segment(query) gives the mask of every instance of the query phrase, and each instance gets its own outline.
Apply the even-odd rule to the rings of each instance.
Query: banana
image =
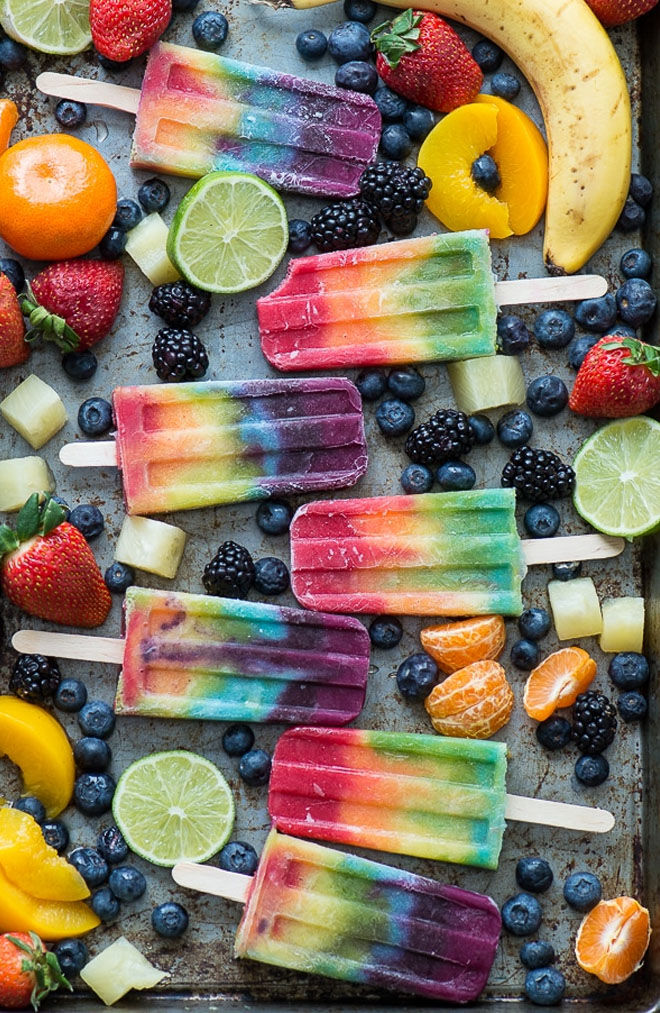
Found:
[[[632,132],[629,96],[623,69],[608,36],[584,0],[426,0],[419,6],[472,27],[499,45],[518,65],[535,92],[544,118],[549,150],[549,186],[545,220],[544,261],[550,274],[572,273],[580,269],[611,233],[624,204],[629,188]],[[331,0],[291,0],[285,5],[303,8],[319,6]],[[386,5],[405,8],[410,6],[408,0],[382,0]]]

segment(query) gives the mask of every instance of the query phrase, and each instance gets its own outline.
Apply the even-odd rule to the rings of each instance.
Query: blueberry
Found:
[[[22,45],[18,43],[6,36],[0,37],[0,66],[3,70],[12,71],[18,70],[25,64],[27,57],[27,49]]]
[[[175,902],[166,902],[153,909],[151,916],[151,923],[155,932],[164,938],[179,938],[187,929],[189,922],[189,915],[183,906]]]
[[[354,21],[367,24],[375,15],[377,7],[374,0],[344,0],[344,14],[349,21]]]
[[[265,501],[259,505],[256,514],[256,521],[258,526],[264,533],[275,536],[288,532],[293,515],[293,509],[286,501],[274,499]]]
[[[327,38],[323,32],[313,29],[308,29],[298,34],[295,42],[296,48],[301,57],[306,60],[316,60],[323,56],[327,50],[328,42]]]
[[[55,105],[55,118],[60,125],[68,129],[74,129],[80,127],[86,121],[87,115],[87,106],[83,103],[66,99],[62,99]]]
[[[89,736],[94,736],[104,739],[111,735],[115,726],[115,715],[113,709],[103,701],[93,700],[86,704],[81,710],[78,716],[79,725],[84,735]]]
[[[116,61],[106,57],[103,54],[96,52],[96,58],[100,66],[112,73],[120,72],[130,67],[133,62],[132,58],[125,61]]]
[[[70,837],[68,829],[62,821],[55,819],[51,820],[45,820],[41,825],[42,834],[46,843],[60,854],[68,847]]]
[[[93,910],[104,924],[110,923],[116,920],[120,912],[120,903],[109,887],[103,887],[93,893],[89,903]]]
[[[637,173],[632,173],[629,190],[629,195],[640,205],[645,208],[650,204],[653,194],[653,186],[650,180],[646,177]]]
[[[559,1004],[565,992],[566,984],[563,974],[554,967],[543,967],[534,969],[528,971],[525,978],[525,994],[530,1001],[535,1004],[545,1006]]]
[[[99,886],[107,880],[109,873],[108,864],[103,856],[94,848],[80,847],[70,853],[67,860],[80,874],[88,886],[92,888]]]
[[[571,368],[575,370],[579,369],[587,354],[590,350],[600,339],[601,335],[586,334],[577,336],[573,339],[568,347],[568,363]]]
[[[405,99],[384,85],[380,85],[376,90],[373,96],[382,118],[386,122],[396,122],[402,120],[407,110],[408,105]]]
[[[649,283],[643,279],[633,278],[626,280],[616,292],[616,301],[620,317],[626,323],[636,328],[641,326],[650,320],[656,309],[657,299]]]
[[[525,609],[518,619],[518,626],[521,633],[524,638],[530,640],[537,641],[546,636],[550,629],[551,623],[550,615],[545,609],[537,607]]]
[[[570,721],[560,717],[551,716],[539,724],[536,729],[536,737],[540,744],[545,748],[551,751],[555,751],[564,747],[570,742],[572,733]]]
[[[121,832],[117,826],[112,825],[103,829],[98,836],[96,845],[97,849],[109,864],[115,865],[123,862],[128,855],[129,849],[127,844]]]
[[[547,967],[555,962],[555,952],[553,946],[548,942],[538,940],[525,942],[520,950],[520,958],[523,965],[530,970],[534,970]]]
[[[602,898],[602,888],[599,880],[593,873],[582,871],[571,874],[567,879],[563,888],[563,897],[569,905],[580,912],[586,912],[596,905]]]
[[[64,509],[65,515],[64,520],[68,521],[70,516],[70,511],[69,504],[65,500],[60,497],[56,495],[52,495],[52,500],[60,505]]]
[[[493,194],[501,184],[501,179],[497,165],[491,155],[484,154],[477,157],[473,162],[471,168],[471,176],[475,184],[482,188],[487,194]]]
[[[558,530],[560,525],[560,516],[558,512],[551,504],[539,503],[528,508],[524,515],[523,522],[526,532],[533,538],[545,538],[554,536]]]
[[[379,403],[375,411],[376,420],[381,431],[386,437],[402,435],[410,430],[414,423],[415,417],[414,409],[408,403],[396,398],[388,398]]]
[[[579,781],[587,786],[592,787],[602,784],[609,777],[609,764],[607,760],[604,756],[599,754],[594,756],[581,755],[575,763],[575,773],[576,777]]]
[[[635,277],[644,279],[648,279],[651,274],[652,268],[652,258],[647,252],[639,248],[632,248],[623,254],[620,261],[620,268],[621,272],[625,278],[631,278]],[[1,261],[0,263],[0,270],[2,270]]]
[[[77,767],[83,771],[93,771],[97,772],[106,770],[110,763],[112,755],[111,750],[107,743],[102,739],[90,736],[85,736],[76,742],[74,746],[74,757]]]
[[[481,39],[472,47],[472,57],[484,73],[488,73],[496,71],[502,63],[504,52],[494,43],[489,40]]]
[[[575,325],[572,317],[564,310],[553,308],[545,311],[538,315],[534,324],[534,332],[539,345],[546,349],[560,349],[566,347],[571,341],[575,335]]]
[[[519,78],[512,74],[505,72],[499,72],[494,74],[491,80],[491,91],[493,95],[500,97],[508,101],[511,101],[516,98],[520,91],[521,85]]]
[[[89,959],[89,952],[85,944],[80,939],[71,939],[69,940],[64,940],[55,944],[52,949],[58,960],[62,974],[68,979],[72,978],[78,975]]]
[[[531,671],[538,664],[540,656],[539,648],[537,643],[528,639],[520,639],[511,646],[510,659],[513,665],[517,668],[524,671]]]
[[[138,201],[147,213],[160,212],[164,210],[168,204],[170,199],[170,190],[168,185],[161,179],[154,177],[144,182],[140,187],[138,191]]]
[[[13,804],[13,808],[30,815],[37,823],[42,823],[46,818],[46,810],[42,802],[34,796],[25,796],[20,798]]]
[[[338,64],[342,64],[352,61],[362,61],[369,60],[373,50],[369,30],[361,23],[357,21],[347,21],[335,28],[331,33],[328,40],[328,51]]]
[[[117,259],[121,256],[125,249],[127,241],[127,235],[125,231],[113,225],[112,224],[99,243],[99,250],[102,257],[107,260],[113,260]]]
[[[258,748],[256,749],[251,749],[242,756],[239,762],[239,773],[244,782],[250,786],[258,786],[265,785],[269,779],[271,768],[271,757],[265,750]]]
[[[503,927],[510,933],[520,937],[530,935],[537,931],[542,921],[542,908],[536,897],[528,893],[520,893],[506,900],[501,911]]]
[[[290,578],[288,568],[282,560],[275,557],[268,556],[255,560],[254,588],[259,593],[266,596],[274,596],[285,593],[290,585]]]
[[[5,274],[9,279],[16,291],[19,293],[24,289],[25,283],[25,274],[22,266],[17,260],[10,258],[0,258],[0,272]]]
[[[370,94],[374,93],[378,84],[378,75],[375,67],[372,63],[362,60],[353,60],[342,64],[335,73],[335,86],[358,92]]]
[[[491,443],[495,435],[495,428],[489,418],[482,414],[476,414],[469,417],[468,421],[470,429],[477,445],[486,445]]]
[[[617,708],[622,719],[626,722],[631,722],[641,720],[645,717],[648,709],[648,704],[646,699],[643,694],[635,690],[625,692],[620,695],[617,701]]]
[[[288,248],[291,253],[300,254],[306,251],[311,244],[312,240],[311,226],[308,221],[300,219],[291,219],[289,222],[289,233]]]
[[[387,378],[387,386],[389,390],[394,396],[406,401],[414,401],[422,395],[425,389],[425,381],[421,374],[413,367],[399,367],[390,371]]]
[[[108,590],[113,593],[122,594],[131,586],[135,583],[135,570],[126,564],[115,561],[105,570],[104,579]]]
[[[68,352],[62,358],[62,367],[69,377],[75,380],[86,380],[91,378],[97,370],[98,362],[95,355],[89,350],[78,352]]]
[[[70,513],[69,522],[81,532],[87,541],[91,541],[98,537],[102,532],[104,528],[104,521],[103,516],[100,511],[96,506],[89,504],[76,506]]]
[[[619,689],[626,690],[638,689],[646,684],[649,678],[650,670],[648,661],[642,654],[635,652],[620,652],[611,659],[608,668],[609,675],[612,681]]]
[[[141,207],[137,202],[129,198],[122,198],[118,200],[115,215],[112,224],[125,232],[132,230],[141,221],[143,214]]]
[[[86,815],[101,815],[110,810],[116,785],[114,779],[107,772],[87,772],[82,774],[76,779],[74,787],[74,802],[79,811]]]
[[[256,871],[259,861],[256,851],[250,844],[239,841],[232,841],[223,847],[218,856],[218,866],[223,870],[250,876]]]
[[[222,746],[225,752],[231,756],[241,756],[251,750],[254,744],[255,738],[254,734],[250,727],[245,724],[237,723],[229,726],[224,733],[222,739]]]
[[[497,317],[497,347],[500,354],[511,355],[518,354],[528,348],[531,340],[531,335],[524,321],[518,316],[511,314],[507,314]]]
[[[423,140],[434,126],[434,116],[432,111],[425,107],[417,105],[413,105],[406,110],[403,117],[403,124],[410,136],[415,141],[419,141]]]
[[[368,401],[375,401],[384,393],[387,387],[387,379],[385,374],[382,370],[376,369],[367,369],[360,372],[357,377],[355,382],[363,400]]]
[[[438,680],[438,668],[434,660],[424,652],[419,652],[408,657],[399,665],[396,676],[397,685],[400,693],[404,698],[414,700],[421,700],[429,694]]]
[[[84,707],[87,702],[87,687],[77,679],[63,679],[54,694],[53,701],[58,710],[65,710],[67,713],[72,714]]]
[[[646,219],[646,214],[644,210],[630,195],[626,200],[622,211],[616,224],[616,228],[620,231],[626,233],[636,231],[644,227]]]
[[[81,404],[78,411],[78,425],[82,432],[89,436],[97,436],[105,434],[113,427],[112,405],[105,399],[98,397],[88,399]]]
[[[616,321],[617,313],[616,300],[611,292],[601,297],[584,300],[577,305],[575,312],[575,319],[585,330],[598,333],[608,333]]]
[[[200,48],[207,51],[215,51],[220,48],[227,38],[229,26],[227,19],[222,13],[214,11],[205,11],[197,16],[192,22],[192,32],[196,45]]]
[[[137,900],[145,893],[147,884],[144,874],[133,866],[116,866],[110,873],[108,884],[113,893],[119,901],[128,902]]]
[[[381,649],[391,649],[398,645],[401,640],[403,633],[403,629],[399,620],[393,616],[377,616],[371,622],[369,626],[369,634],[373,647]]]
[[[565,408],[568,402],[568,391],[563,381],[557,375],[547,374],[536,378],[528,386],[526,400],[527,405],[532,412],[540,417],[549,418],[555,416]]]
[[[446,461],[438,467],[436,474],[437,479],[440,486],[444,491],[462,491],[472,489],[476,482],[476,475],[473,468],[467,463],[460,461]]]
[[[398,123],[390,123],[383,128],[380,141],[380,149],[383,155],[392,160],[400,161],[406,158],[411,152],[413,145],[412,139],[410,135],[403,125]]]
[[[429,492],[432,487],[434,479],[433,472],[426,465],[412,463],[408,465],[402,473],[400,479],[402,487],[407,494],[419,494]]]
[[[517,862],[515,871],[516,881],[523,890],[533,893],[545,892],[553,882],[553,875],[551,867],[547,861],[538,857],[523,857]]]
[[[554,563],[552,567],[553,578],[562,581],[566,581],[578,578],[581,574],[582,570],[582,565],[581,561],[573,561],[569,562],[564,562]]]
[[[504,414],[497,422],[497,437],[506,448],[518,448],[529,442],[533,432],[533,422],[529,414],[521,409],[513,409]]]

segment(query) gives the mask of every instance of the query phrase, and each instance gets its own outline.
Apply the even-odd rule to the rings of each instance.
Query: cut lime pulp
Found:
[[[89,19],[89,0],[0,0],[0,22],[7,35],[34,50],[52,55],[69,55],[79,53],[90,45],[92,40]]]

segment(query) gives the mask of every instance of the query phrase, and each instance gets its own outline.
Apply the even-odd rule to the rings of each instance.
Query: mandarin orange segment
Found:
[[[578,930],[575,945],[575,951],[578,963],[584,970],[595,975],[606,984],[617,984],[623,982],[640,967],[649,943],[651,932],[649,911],[632,898],[621,896],[610,900],[599,902],[584,918]]]
[[[14,102],[8,99],[0,99],[0,154],[4,152],[8,147],[11,133],[18,120],[18,110]]]
[[[443,735],[479,739],[489,738],[508,722],[513,708],[514,695],[502,666],[491,659],[475,662],[454,673],[434,688],[425,701],[425,706],[435,730]]]
[[[542,721],[551,715],[557,708],[571,706],[579,694],[585,691],[593,680],[596,673],[596,664],[586,651],[577,647],[567,647],[559,650],[551,654],[532,670],[525,686],[523,702],[526,713],[535,720]]]
[[[504,647],[506,635],[504,621],[501,616],[489,615],[447,623],[423,629],[420,634],[421,643],[424,649],[435,661],[441,671],[448,675],[477,661],[493,659],[497,658]]]

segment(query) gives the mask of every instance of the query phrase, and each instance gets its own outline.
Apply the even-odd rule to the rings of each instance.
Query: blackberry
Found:
[[[192,328],[203,319],[209,311],[211,304],[211,298],[209,294],[182,280],[178,280],[172,283],[166,283],[159,285],[154,288],[149,301],[149,309],[173,327],[182,328]]]
[[[209,363],[207,352],[199,338],[187,329],[163,328],[158,333],[152,347],[152,360],[158,376],[163,382],[178,382],[200,378],[206,373]]]
[[[572,736],[580,752],[584,755],[594,756],[599,754],[610,745],[614,738],[617,725],[615,708],[606,695],[590,690],[584,693],[579,694],[573,708],[573,721]]]
[[[203,575],[203,583],[207,593],[219,596],[244,599],[253,583],[255,578],[255,567],[251,556],[246,548],[232,541],[225,541],[219,548],[212,560],[206,565]]]
[[[14,663],[9,683],[9,690],[25,701],[42,703],[51,698],[60,684],[61,674],[56,661],[52,658],[46,657],[39,654],[23,654]]]
[[[409,458],[414,462],[428,465],[439,464],[459,458],[473,448],[475,438],[466,413],[451,409],[440,409],[429,420],[413,429],[406,440],[405,451]]]
[[[559,457],[550,451],[539,449],[534,449],[525,445],[514,451],[503,470],[500,483],[503,487],[514,488],[521,498],[532,502],[545,501],[569,496],[572,492],[575,482],[575,473],[569,465],[563,463]]]
[[[313,216],[310,223],[313,243],[323,252],[341,250],[374,244],[377,240],[381,229],[378,211],[372,204],[364,200],[356,199],[345,202],[336,202],[326,206]]]
[[[383,161],[366,168],[360,179],[359,185],[362,197],[376,207],[393,233],[397,235],[409,235],[417,225],[417,215],[421,212],[432,185],[431,181],[419,167],[413,169],[392,161]]]

